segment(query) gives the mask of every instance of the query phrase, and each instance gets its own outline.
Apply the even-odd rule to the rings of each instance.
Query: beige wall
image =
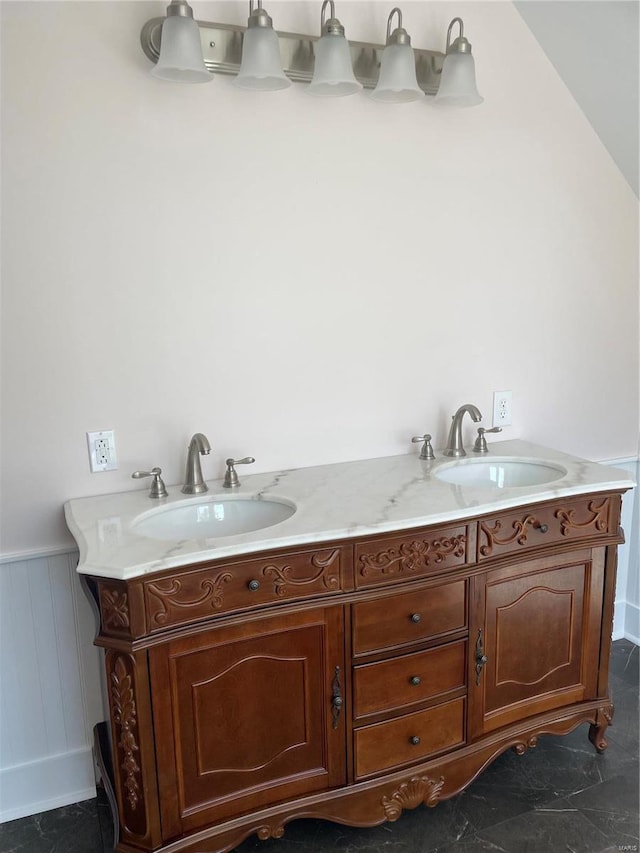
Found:
[[[430,430],[442,445],[451,412],[469,399],[490,416],[492,391],[509,387],[514,393],[514,423],[504,437],[523,437],[595,459],[636,456],[638,447],[638,203],[613,161],[510,3],[406,3],[403,20],[417,47],[442,48],[448,20],[461,13],[474,50],[484,105],[474,110],[441,111],[426,103],[387,107],[361,97],[329,101],[307,98],[301,86],[265,96],[236,90],[225,77],[204,86],[177,86],[153,80],[137,39],[144,20],[162,13],[165,3],[2,3],[2,259],[3,311],[2,552],[9,553],[68,544],[61,506],[69,497],[129,489],[133,469],[160,464],[169,483],[180,481],[189,435],[206,431],[215,452],[204,463],[206,477],[221,476],[225,456],[253,454],[257,471],[408,452],[410,435]],[[351,39],[380,41],[391,4],[341,1],[338,11]],[[120,470],[96,475],[89,474],[85,431],[115,428]],[[315,33],[320,3],[268,3],[279,29]],[[248,4],[193,2],[200,18],[242,23]]]

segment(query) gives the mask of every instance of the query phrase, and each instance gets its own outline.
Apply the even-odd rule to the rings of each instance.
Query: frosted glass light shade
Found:
[[[378,82],[370,96],[375,100],[392,103],[401,103],[417,100],[424,97],[424,92],[417,84],[416,69],[413,49],[407,44],[388,44],[383,51]]]
[[[204,63],[201,44],[199,28],[196,22],[193,18],[176,15],[165,18],[162,26],[160,52],[158,62],[151,71],[152,75],[158,78],[175,82],[187,83],[210,82],[214,76],[208,71]]]
[[[330,34],[322,35],[315,45],[315,61],[313,78],[306,90],[307,94],[323,97],[337,97],[351,95],[362,89],[362,85],[354,76],[349,45],[344,35]]]
[[[288,88],[292,84],[283,72],[277,33],[270,27],[249,27],[244,33],[241,65],[239,73],[233,82],[237,86],[243,88],[264,91],[273,91]]]
[[[483,97],[478,93],[475,75],[475,63],[471,53],[454,53],[446,54],[443,66],[439,88],[434,100],[437,104],[453,106],[464,107],[477,105],[483,102]]]

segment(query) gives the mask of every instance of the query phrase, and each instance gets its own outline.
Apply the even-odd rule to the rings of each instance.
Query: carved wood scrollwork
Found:
[[[102,588],[100,594],[104,627],[115,629],[128,628],[130,624],[127,592],[116,589]]]
[[[280,825],[272,826],[266,825],[259,828],[256,832],[259,839],[263,841],[267,840],[271,838],[278,839],[283,837],[285,831],[284,826]]]
[[[563,509],[556,510],[555,517],[561,520],[561,534],[567,536],[571,530],[583,530],[593,526],[597,532],[603,532],[607,530],[608,525],[609,499],[605,498],[599,505],[596,501],[589,501],[587,510],[590,515],[586,520],[580,521],[576,520],[576,509],[571,509],[567,510]]]
[[[598,709],[598,714],[603,716],[608,725],[612,725],[615,710],[613,704],[609,705]]]
[[[159,626],[168,621],[170,608],[187,608],[203,604],[209,604],[212,609],[220,609],[223,603],[223,588],[234,576],[229,572],[224,572],[215,577],[202,580],[199,586],[203,594],[198,597],[185,598],[180,578],[174,578],[164,582],[151,583],[147,585],[148,593],[159,601],[161,608],[152,615],[152,622]]]
[[[441,790],[444,784],[444,777],[441,776],[439,780],[434,780],[427,776],[411,778],[408,782],[403,783],[389,796],[383,796],[382,804],[386,818],[391,822],[395,821],[401,816],[403,809],[412,809],[423,803],[429,807],[433,807],[438,803]]]
[[[330,570],[340,553],[340,549],[334,549],[325,558],[317,553],[312,556],[311,563],[313,567],[320,570],[311,577],[299,578],[292,577],[293,567],[289,565],[278,566],[272,563],[262,568],[263,577],[273,578],[273,585],[276,595],[283,596],[287,593],[287,585],[294,586],[303,586],[322,579],[323,586],[330,591],[339,589],[338,565],[333,571]]]
[[[133,689],[132,676],[128,670],[126,661],[131,659],[119,655],[116,659],[111,675],[111,695],[113,707],[113,719],[115,724],[117,736],[117,748],[122,752],[121,771],[121,781],[123,790],[132,811],[136,810],[138,804],[140,791],[140,767],[136,759],[136,753],[140,751],[136,740],[137,712]]]
[[[508,545],[515,541],[522,546],[527,545],[528,527],[536,528],[540,526],[539,520],[533,515],[527,515],[521,520],[517,520],[512,523],[513,532],[501,538],[496,534],[503,529],[501,519],[497,519],[493,527],[489,527],[482,521],[480,527],[481,532],[486,536],[487,542],[480,549],[480,553],[484,556],[489,556],[495,545],[502,546]]]
[[[520,756],[524,754],[528,749],[534,749],[537,745],[538,739],[537,735],[532,735],[528,740],[524,741],[514,744],[512,748],[515,753]]]
[[[398,549],[394,548],[375,554],[364,554],[360,556],[360,575],[366,577],[375,573],[388,574],[419,571],[428,568],[432,562],[436,564],[442,563],[448,556],[463,557],[465,552],[466,536],[462,534],[452,537],[443,537],[439,539],[414,541],[410,543],[403,543]]]

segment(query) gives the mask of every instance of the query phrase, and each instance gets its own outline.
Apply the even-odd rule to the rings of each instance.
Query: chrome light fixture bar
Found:
[[[204,63],[209,72],[233,75],[239,74],[242,56],[242,45],[245,26],[198,21]],[[311,82],[314,70],[316,36],[277,31],[283,69],[288,78],[295,82]],[[377,85],[381,60],[385,45],[353,41],[348,41],[355,78],[367,89],[374,89]],[[414,48],[417,83],[425,94],[435,95],[438,90],[445,54],[437,51]],[[162,26],[166,18],[158,17],[150,20],[143,26],[140,37],[143,51],[152,62],[157,63],[159,57]]]

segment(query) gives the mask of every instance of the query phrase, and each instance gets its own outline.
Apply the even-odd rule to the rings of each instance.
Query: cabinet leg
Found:
[[[113,786],[113,773],[111,761],[111,749],[107,722],[101,722],[94,727],[94,758],[101,777],[101,783],[105,792],[112,820],[114,837],[112,850],[117,845],[119,838],[119,820],[117,802]]]
[[[605,736],[606,729],[612,722],[615,708],[611,705],[598,709],[596,716],[596,722],[589,727],[589,738],[598,753],[603,753],[607,748],[608,742]]]

